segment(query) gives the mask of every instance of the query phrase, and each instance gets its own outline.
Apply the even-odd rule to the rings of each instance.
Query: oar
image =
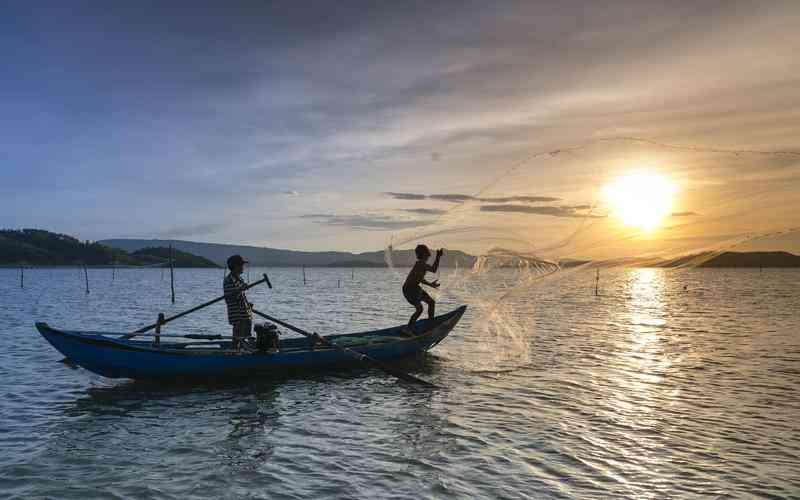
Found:
[[[229,295],[234,296],[244,291],[260,284],[266,282],[271,289],[272,287],[265,273],[264,278],[260,280],[248,285],[242,290],[238,290],[214,299],[190,309],[167,318],[162,321],[141,328],[129,334],[121,336],[120,339],[129,339],[138,335],[144,333],[157,327],[201,309],[211,305],[224,299]]]
[[[197,340],[216,340],[233,339],[233,336],[225,336],[217,334],[164,334],[144,333],[142,334],[137,334],[137,336],[144,337],[153,337],[157,336],[161,338],[183,338]]]
[[[317,334],[311,333],[294,326],[290,324],[251,308],[253,313],[272,322],[287,328],[290,330],[321,342],[360,361],[370,364],[399,379],[405,381],[424,385],[430,387],[438,387],[429,382],[393,368],[371,357],[348,348],[341,346],[330,340]]]

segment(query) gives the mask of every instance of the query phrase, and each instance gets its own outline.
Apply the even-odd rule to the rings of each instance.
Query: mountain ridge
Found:
[[[223,266],[229,255],[240,254],[254,266],[273,267],[295,267],[299,266],[320,267],[385,267],[384,250],[356,253],[337,251],[298,251],[248,245],[237,245],[197,242],[182,240],[136,239],[100,239],[101,244],[131,252],[149,246],[162,246],[171,244],[177,249],[204,257]],[[471,267],[477,258],[459,250],[447,250],[441,261],[441,267]],[[394,250],[392,254],[393,264],[397,266],[411,266],[416,259],[413,250]]]

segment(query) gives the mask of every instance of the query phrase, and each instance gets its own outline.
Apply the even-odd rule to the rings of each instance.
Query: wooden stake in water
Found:
[[[24,289],[24,266],[20,266],[20,288]]]
[[[303,282],[305,286],[307,282],[306,280],[306,276],[305,265],[302,266]]]
[[[599,267],[596,271],[595,295],[598,296],[599,294],[598,288],[599,286]]]
[[[174,305],[175,302],[174,276],[174,263],[173,248],[170,244],[169,251],[170,276],[171,292],[171,300]]]
[[[84,264],[85,285],[86,289],[86,294],[88,294],[90,293],[88,277],[88,270],[86,265]]]
[[[112,283],[114,282],[115,278],[115,269],[116,271],[115,261],[112,261]]]

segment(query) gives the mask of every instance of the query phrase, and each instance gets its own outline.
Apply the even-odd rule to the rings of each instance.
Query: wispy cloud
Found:
[[[531,203],[550,202],[555,202],[560,200],[561,198],[544,196],[513,196],[509,197],[499,197],[477,198],[480,201],[496,203],[519,202]]]
[[[565,206],[534,206],[503,204],[498,205],[485,205],[480,208],[481,211],[490,212],[503,212],[518,213],[558,217],[581,218],[603,218],[606,216],[580,212],[591,207],[587,205]]]
[[[392,192],[387,192],[383,194],[385,194],[396,199],[403,200],[425,200],[429,196],[425,195],[410,193]]]
[[[431,194],[431,195],[411,193],[386,192],[385,194],[393,198],[401,200],[431,200],[451,202],[480,201],[478,202],[501,203],[515,202],[528,203],[538,203],[555,202],[560,200],[560,198],[547,196],[518,196],[496,197],[479,197],[463,194]]]
[[[474,197],[469,195],[459,194],[433,194],[427,196],[428,199],[435,200],[451,202],[462,202],[477,199]]]
[[[300,217],[309,219],[317,223],[333,226],[342,226],[359,230],[397,230],[425,226],[433,223],[430,220],[401,218],[388,215],[376,214],[351,214],[347,215],[333,214],[307,214]]]
[[[670,214],[673,217],[681,217],[696,216],[700,215],[698,213],[691,211],[685,211],[683,212],[674,212]]]
[[[447,212],[441,209],[425,208],[413,208],[411,209],[402,209],[402,211],[418,214],[425,215],[441,215]]]

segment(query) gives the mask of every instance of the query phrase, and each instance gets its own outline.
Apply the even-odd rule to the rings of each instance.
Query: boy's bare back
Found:
[[[425,261],[418,260],[414,264],[407,277],[405,282],[405,286],[419,286],[424,280],[426,273],[430,271],[431,267]]]

